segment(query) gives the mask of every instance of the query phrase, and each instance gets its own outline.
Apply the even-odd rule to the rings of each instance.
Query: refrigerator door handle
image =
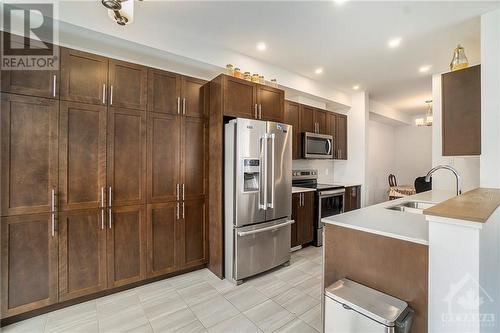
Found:
[[[259,200],[259,209],[267,210],[267,154],[267,137],[268,139],[267,133],[262,137],[261,138],[261,155],[263,156],[261,162],[261,178],[263,178],[261,191],[259,193],[259,197],[263,192],[263,204],[260,203],[260,197]]]
[[[275,134],[273,133],[267,136],[271,139],[271,157],[272,155],[271,164],[271,183],[272,181],[271,190],[271,200],[268,205],[268,207],[272,209],[274,208],[275,188]],[[267,164],[266,167],[267,169]]]
[[[273,231],[292,224],[296,222],[293,220],[288,220],[284,222],[279,224],[266,227],[249,231],[241,231],[237,232],[238,236],[242,237],[268,231]]]

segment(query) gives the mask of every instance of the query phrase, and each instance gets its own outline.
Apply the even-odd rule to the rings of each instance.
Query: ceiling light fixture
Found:
[[[350,0],[334,0],[334,1],[337,5],[341,5]]]
[[[257,48],[259,51],[263,51],[266,50],[267,47],[265,43],[263,42],[261,42],[257,44]]]
[[[108,16],[113,20],[119,25],[124,26],[133,22],[134,16],[134,0],[102,0],[102,5],[108,9]]]
[[[432,100],[426,100],[425,102],[427,105],[427,110],[425,118],[419,118],[415,119],[415,124],[418,126],[432,126],[433,121],[432,108]]]
[[[423,65],[425,66],[421,66],[419,69],[419,72],[424,73],[429,71],[432,66],[430,65]]]
[[[399,46],[402,40],[402,38],[400,37],[396,37],[398,38],[394,38],[388,41],[388,46],[391,48],[395,48]]]
[[[352,89],[357,90],[360,88],[360,85],[354,85],[352,88]]]
[[[318,68],[315,70],[315,74],[322,74],[323,72],[323,68]]]

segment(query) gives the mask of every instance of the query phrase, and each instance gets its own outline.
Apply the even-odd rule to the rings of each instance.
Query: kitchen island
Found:
[[[429,243],[428,224],[424,215],[389,209],[409,201],[425,203],[429,206],[445,201],[456,194],[451,191],[429,191],[423,193],[383,203],[323,219],[324,226],[324,287],[328,286],[342,278],[347,278],[405,301],[415,310],[415,315],[412,332],[427,332],[428,292]]]

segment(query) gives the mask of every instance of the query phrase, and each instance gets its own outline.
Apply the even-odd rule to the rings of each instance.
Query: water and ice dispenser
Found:
[[[244,158],[243,161],[243,171],[244,175],[243,180],[244,181],[243,192],[258,192],[260,189],[260,159],[256,158]]]

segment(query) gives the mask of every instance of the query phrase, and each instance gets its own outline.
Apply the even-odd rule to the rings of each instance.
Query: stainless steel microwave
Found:
[[[326,135],[308,132],[304,132],[302,135],[303,139],[303,158],[310,159],[333,159],[333,137],[330,135]]]

